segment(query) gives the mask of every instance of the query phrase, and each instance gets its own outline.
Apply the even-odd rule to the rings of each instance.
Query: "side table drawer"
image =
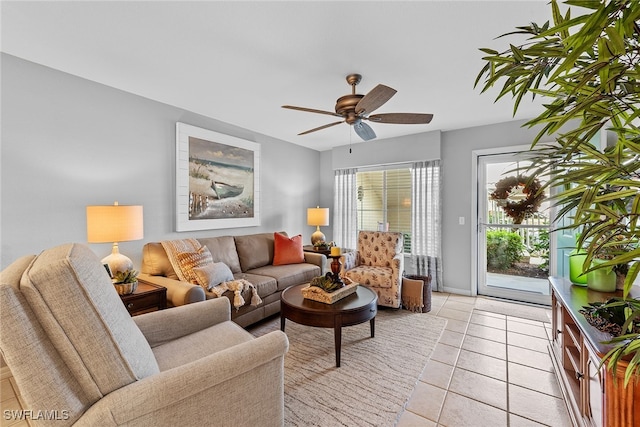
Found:
[[[142,295],[140,297],[132,298],[129,300],[124,302],[127,309],[129,313],[133,314],[139,312],[143,310],[149,310],[153,308],[159,309],[161,300],[159,292],[154,294]]]
[[[121,299],[127,310],[132,316],[142,314],[148,312],[165,309],[167,305],[166,298],[166,288],[159,286],[143,282],[139,282],[138,288],[134,293],[127,295],[121,295]]]

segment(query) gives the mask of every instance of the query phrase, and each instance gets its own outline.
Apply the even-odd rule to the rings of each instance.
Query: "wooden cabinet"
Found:
[[[604,366],[599,369],[602,358],[611,347],[602,343],[611,337],[589,325],[579,310],[590,302],[603,301],[622,293],[602,293],[571,284],[568,280],[561,278],[550,278],[552,289],[552,343],[550,347],[555,369],[574,425],[590,427],[621,427],[640,426],[640,403],[634,407],[635,398],[640,400],[640,385],[632,382],[624,389],[624,372],[626,368],[626,362],[620,363],[615,374]],[[635,288],[631,294],[637,298],[639,291]]]
[[[149,283],[139,280],[137,289],[131,294],[120,296],[126,308],[132,316],[163,309],[166,309],[167,305],[166,293],[167,289],[161,286]]]

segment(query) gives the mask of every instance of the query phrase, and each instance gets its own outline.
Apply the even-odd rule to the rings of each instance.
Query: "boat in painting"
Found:
[[[212,181],[211,187],[216,194],[218,199],[228,198],[240,195],[244,189],[244,185],[233,185],[221,182],[216,181]]]

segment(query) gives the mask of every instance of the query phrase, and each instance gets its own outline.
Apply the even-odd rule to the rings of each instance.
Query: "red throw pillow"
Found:
[[[290,238],[280,233],[274,233],[274,256],[273,265],[280,265],[301,263],[304,262],[304,256],[302,240],[302,236],[300,235],[294,236]]]

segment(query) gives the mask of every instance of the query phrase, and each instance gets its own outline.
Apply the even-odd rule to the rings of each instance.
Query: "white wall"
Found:
[[[446,291],[470,295],[476,292],[476,284],[471,282],[475,274],[471,271],[473,251],[471,245],[472,236],[471,217],[477,215],[476,206],[472,206],[472,194],[477,179],[472,174],[472,152],[476,150],[523,145],[530,145],[538,131],[520,127],[525,121],[513,121],[504,123],[444,132],[442,134],[443,210],[442,215],[443,284]],[[459,217],[465,217],[465,225],[459,225]]]
[[[537,132],[519,127],[523,122],[512,122],[452,131],[430,132],[405,137],[352,144],[352,154],[347,146],[320,153],[171,106],[153,101],[2,54],[1,115],[2,119],[0,173],[0,235],[2,268],[21,255],[38,252],[48,247],[69,241],[86,242],[85,206],[93,204],[143,204],[145,211],[145,238],[141,241],[121,243],[121,250],[139,266],[144,242],[174,238],[274,231],[282,229],[294,234],[303,233],[305,243],[315,229],[306,225],[306,208],[317,205],[333,209],[333,170],[339,168],[441,158],[443,175],[443,253],[445,290],[471,295],[471,241],[470,216],[475,214],[471,206],[473,182],[471,172],[472,150],[529,144]],[[262,226],[186,233],[174,233],[174,175],[175,125],[179,121],[261,143]],[[111,250],[108,244],[93,244],[92,249],[101,257]],[[332,239],[331,226],[322,228],[328,240]],[[459,216],[467,217],[466,226],[457,225]]]
[[[144,206],[145,240],[121,243],[120,250],[140,266],[142,245],[146,242],[182,237],[232,235],[285,230],[291,234],[302,233],[306,242],[314,229],[306,225],[306,208],[320,203],[320,152],[308,149],[102,85],[7,55],[2,53],[1,95],[2,119],[0,225],[1,263],[2,269],[18,257],[66,242],[86,242],[85,206],[97,204],[140,204]],[[261,226],[185,233],[174,233],[175,124],[178,121],[261,143]],[[110,253],[110,244],[91,244],[92,250],[101,257]]]

